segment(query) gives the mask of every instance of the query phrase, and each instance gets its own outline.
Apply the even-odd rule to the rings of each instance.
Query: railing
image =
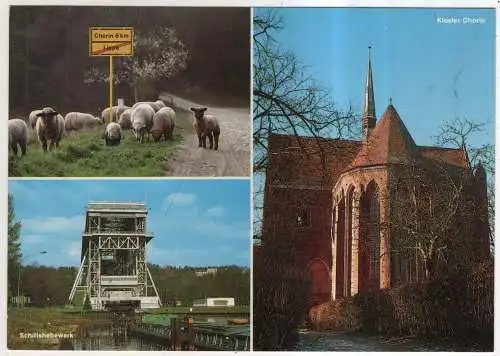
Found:
[[[183,333],[191,338],[186,341],[197,349],[225,351],[250,351],[250,342],[249,335],[235,332],[231,332],[229,328],[220,327],[210,328],[210,326],[199,327],[195,326],[184,326],[175,334]],[[147,337],[152,337],[163,340],[161,341],[173,345],[172,327],[166,325],[145,323],[137,323],[130,326],[129,330],[133,333]]]

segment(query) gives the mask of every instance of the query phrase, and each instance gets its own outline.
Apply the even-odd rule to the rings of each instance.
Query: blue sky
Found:
[[[494,143],[494,85],[495,21],[494,10],[451,9],[329,8],[282,8],[275,10],[284,17],[284,29],[276,34],[275,38],[283,47],[293,51],[302,64],[308,66],[307,73],[332,92],[334,100],[340,108],[346,108],[350,101],[356,111],[362,112],[364,88],[367,68],[368,46],[372,46],[372,64],[377,115],[379,119],[392,97],[394,106],[418,145],[434,145],[434,140],[431,136],[437,134],[439,123],[457,117],[480,121],[490,120],[491,130],[478,138],[478,142],[485,140]],[[461,19],[465,16],[484,18],[485,24],[438,24],[438,17],[455,17]],[[255,9],[255,15],[267,9]]]
[[[372,46],[372,64],[377,120],[381,117],[388,105],[390,99],[415,141],[417,145],[435,145],[435,137],[439,132],[440,123],[458,118],[466,118],[475,122],[490,121],[485,131],[470,138],[470,142],[474,147],[494,142],[495,66],[495,18],[494,9],[456,9],[350,8],[273,8],[283,19],[283,29],[272,34],[282,49],[292,51],[301,64],[307,67],[305,72],[330,91],[339,109],[346,109],[350,103],[357,113],[362,113],[368,58],[368,46]],[[484,19],[484,24],[463,24],[463,17]],[[461,19],[459,24],[443,24],[438,21],[440,17]],[[255,191],[263,184],[262,176],[254,177]],[[265,8],[254,9],[254,15],[260,15],[270,10]],[[258,195],[254,206],[259,206],[262,196]]]
[[[164,265],[188,266],[230,265],[249,266],[250,250],[250,182],[246,180],[80,180],[9,180],[9,193],[13,193],[16,219],[22,222],[21,236],[23,254],[26,255],[47,249],[47,254],[33,256],[26,260],[25,264],[37,263],[42,265],[61,266],[77,266],[80,260],[81,234],[84,227],[85,208],[89,200],[94,201],[104,200],[113,201],[147,201],[149,209],[148,228],[155,236],[148,246],[148,262]]]

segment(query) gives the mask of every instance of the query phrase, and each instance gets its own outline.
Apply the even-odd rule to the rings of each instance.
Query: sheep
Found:
[[[157,100],[157,102],[146,101],[144,102],[138,102],[133,105],[132,108],[133,109],[142,104],[146,104],[150,106],[154,111],[155,112],[156,112],[161,109],[161,108],[165,106],[162,102],[162,105],[159,104]]]
[[[33,110],[29,115],[29,123],[32,129],[35,129],[36,122],[38,118],[37,114],[41,113],[43,111],[41,110]]]
[[[151,129],[151,133],[155,142],[158,142],[163,135],[165,138],[165,140],[172,138],[173,130],[175,126],[175,119],[176,115],[174,110],[168,107],[164,107],[154,114],[153,121],[153,125]]]
[[[158,111],[162,109],[163,108],[167,107],[167,105],[160,99],[159,99],[153,103],[158,107]]]
[[[28,132],[28,127],[25,121],[21,119],[13,119],[8,121],[8,138],[9,148],[11,149],[15,156],[17,156],[18,150],[18,144],[21,149],[21,156],[25,156],[28,142],[29,135]]]
[[[123,130],[131,129],[132,128],[131,119],[131,113],[132,109],[126,109],[120,116],[119,120],[118,121],[119,124]]]
[[[163,99],[161,98],[158,99],[158,101],[160,101],[166,106],[173,107],[175,106],[174,99],[171,95],[162,95]]]
[[[120,143],[122,134],[121,133],[121,128],[119,124],[115,122],[110,122],[112,123],[108,123],[105,129],[104,136],[106,142],[106,146],[110,146],[119,145]]]
[[[83,129],[91,129],[97,127],[103,123],[101,119],[97,118],[92,115],[87,113],[75,112],[71,112],[65,115],[65,130],[68,131],[73,131],[73,130],[77,131]]]
[[[42,145],[44,152],[48,151],[47,150],[47,141],[50,141],[49,150],[52,150],[54,146],[58,147],[61,140],[65,132],[65,123],[64,119],[60,114],[50,107],[44,107],[41,112],[37,114],[39,118],[36,123],[35,127],[38,138]]]
[[[153,117],[155,112],[150,105],[146,104],[141,104],[134,108],[131,112],[131,116],[132,130],[138,142],[143,143],[144,139],[144,134],[148,133],[147,134],[149,142],[149,133],[153,123]]]
[[[194,115],[193,127],[196,135],[198,136],[199,146],[200,147],[206,148],[206,138],[209,138],[210,149],[218,150],[219,137],[220,133],[220,128],[218,120],[215,116],[211,115],[205,115],[206,107],[198,108],[193,108],[192,106],[191,111],[193,111]]]
[[[124,106],[121,108],[117,106],[113,106],[112,109],[112,116],[110,120],[110,108],[108,107],[103,110],[101,116],[103,122],[106,123],[112,122],[116,122],[120,116],[125,110],[131,108],[127,106]]]

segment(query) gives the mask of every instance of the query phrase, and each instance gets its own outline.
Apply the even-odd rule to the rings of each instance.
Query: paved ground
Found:
[[[370,337],[359,334],[343,332],[324,332],[307,331],[300,332],[299,341],[295,349],[299,351],[369,351],[416,352],[428,351],[432,352],[451,351],[459,352],[468,351],[472,352],[481,350],[473,346],[466,348],[462,346],[447,344],[436,344],[424,343],[412,338],[404,338],[380,339],[376,337]]]
[[[221,134],[219,140],[219,150],[215,151],[198,147],[198,140],[193,131],[191,117],[175,124],[184,132],[185,138],[183,143],[178,151],[167,163],[166,176],[194,177],[207,176],[241,176],[248,177],[250,173],[251,121],[249,108],[211,107],[169,94],[164,93],[160,98],[170,95],[174,100],[175,106],[188,110],[194,106],[204,106],[208,107],[207,114],[213,114],[218,118],[221,128]]]

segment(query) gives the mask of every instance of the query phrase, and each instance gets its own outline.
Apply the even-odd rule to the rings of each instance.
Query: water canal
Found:
[[[138,323],[145,323],[169,327],[171,319],[176,317],[176,315],[161,314],[129,315],[121,314],[117,316],[111,313],[104,318],[104,313],[87,325],[83,325],[79,328],[72,339],[66,339],[60,340],[58,348],[64,350],[108,351],[112,350],[127,351],[156,351],[173,350],[171,345],[163,340],[158,343],[158,339],[138,336],[131,332],[129,327]],[[231,321],[235,319],[219,315],[193,315],[193,326],[208,328],[218,328],[226,326],[230,327]],[[247,324],[249,330],[249,324]]]

